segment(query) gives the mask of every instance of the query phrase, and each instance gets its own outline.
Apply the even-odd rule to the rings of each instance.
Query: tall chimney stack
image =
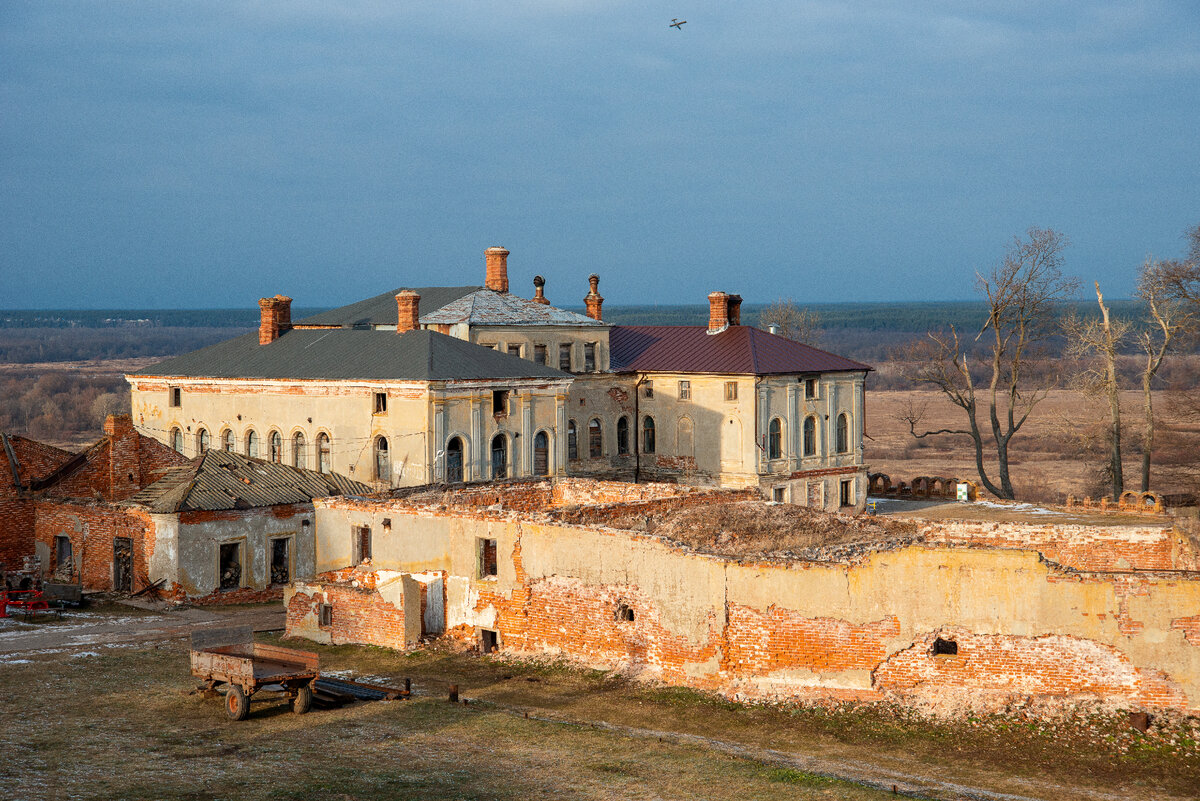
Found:
[[[419,329],[419,305],[420,295],[415,291],[406,289],[398,292],[395,297],[397,305],[398,320],[396,330],[399,334]]]
[[[279,295],[269,298],[261,298],[259,302],[260,308],[260,345],[269,344],[279,338],[282,333],[291,328],[290,309],[291,298]]]
[[[602,321],[602,310],[603,298],[599,295],[598,290],[599,276],[593,273],[589,277],[589,282],[590,290],[588,294],[584,299],[586,307],[587,316],[598,321]]]
[[[707,334],[717,334],[726,330],[729,326],[729,304],[730,296],[724,292],[713,292],[708,295],[710,306],[710,316]]]
[[[550,303],[544,295],[544,291],[545,281],[544,277],[540,275],[536,275],[533,280],[533,282],[535,289],[535,295],[532,299],[532,302],[538,303],[544,305],[550,305]]]
[[[486,276],[485,284],[486,288],[493,291],[507,293],[509,288],[507,269],[507,258],[510,252],[502,247],[490,247],[485,250]]]

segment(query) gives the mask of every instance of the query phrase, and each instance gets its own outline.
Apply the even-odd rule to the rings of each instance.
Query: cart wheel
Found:
[[[238,721],[244,720],[248,716],[249,706],[249,700],[241,686],[236,684],[231,684],[225,696],[226,709],[228,717],[233,720]]]
[[[296,696],[291,701],[293,711],[297,714],[303,714],[308,712],[311,708],[313,697],[311,685],[304,685],[298,688]]]

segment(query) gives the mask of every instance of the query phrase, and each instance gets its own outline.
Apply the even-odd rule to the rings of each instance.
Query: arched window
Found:
[[[849,451],[849,432],[848,417],[844,412],[837,417],[836,432],[836,449],[838,453],[845,453]]]
[[[602,429],[599,419],[594,418],[588,423],[589,445],[589,458],[600,458],[603,454]]]
[[[293,435],[292,442],[292,465],[297,468],[307,468],[306,440],[303,432],[297,432]]]
[[[228,452],[232,452],[234,449],[234,436],[232,430],[226,428],[221,435],[221,450]]]
[[[645,416],[643,422],[643,452],[649,454],[655,453],[656,442],[655,437],[655,426],[654,419],[650,416]]]
[[[282,452],[283,446],[281,434],[276,430],[270,434],[269,440],[270,446],[270,460],[276,463],[280,463],[282,459]]]
[[[378,437],[375,442],[374,451],[376,480],[383,482],[390,481],[391,477],[389,452],[387,439],[383,437]]]
[[[197,434],[197,453],[203,455],[210,447],[210,440],[208,431],[204,428],[200,428]]]
[[[447,483],[461,483],[463,479],[463,440],[456,436],[450,439],[446,448],[446,479]]]
[[[318,461],[318,470],[322,473],[329,473],[331,470],[331,441],[329,435],[320,432],[317,439]]]
[[[176,427],[171,429],[170,437],[171,447],[178,452],[183,453],[183,437],[181,429]]]
[[[549,475],[549,439],[546,431],[540,431],[535,435],[534,442],[534,458],[533,471],[535,475],[542,476]]]
[[[567,443],[568,455],[568,459],[575,460],[579,458],[578,445],[578,435],[576,422],[573,419],[568,421]]]
[[[617,436],[617,451],[618,455],[624,455],[629,453],[629,420],[625,415],[618,419],[616,428]]]
[[[769,459],[778,459],[782,457],[782,422],[780,418],[776,417],[771,420],[769,424],[768,441],[768,455]]]
[[[503,434],[496,434],[492,441],[491,446],[492,478],[498,480],[507,478],[508,470],[507,447],[507,440]]]
[[[258,437],[255,431],[252,429],[247,432],[245,439],[245,455],[252,458],[257,458],[259,454]]]
[[[816,454],[816,417],[810,416],[804,420],[803,437],[803,450],[804,456],[812,456]]]

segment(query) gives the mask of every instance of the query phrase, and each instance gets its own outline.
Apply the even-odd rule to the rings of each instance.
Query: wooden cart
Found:
[[[251,695],[268,685],[280,687],[291,700],[292,710],[298,714],[306,713],[312,705],[313,684],[319,676],[318,657],[316,653],[253,642],[253,630],[249,627],[196,630],[191,637],[191,673],[205,682],[207,691],[218,692],[218,686],[225,685],[225,705],[228,716],[234,720],[244,720],[248,714]]]

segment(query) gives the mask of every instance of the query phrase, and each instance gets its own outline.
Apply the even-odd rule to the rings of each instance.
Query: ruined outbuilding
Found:
[[[583,665],[747,699],[894,701],[936,712],[989,709],[1033,701],[1055,708],[1092,700],[1122,708],[1200,711],[1200,581],[1194,548],[1168,525],[1072,524],[852,518],[752,500],[753,492],[563,479],[472,488],[452,493],[425,489],[385,499],[331,498],[316,501],[316,579],[292,584],[286,594],[288,634],[332,643],[357,642],[405,649],[442,632],[487,650],[517,655],[564,657]]]

